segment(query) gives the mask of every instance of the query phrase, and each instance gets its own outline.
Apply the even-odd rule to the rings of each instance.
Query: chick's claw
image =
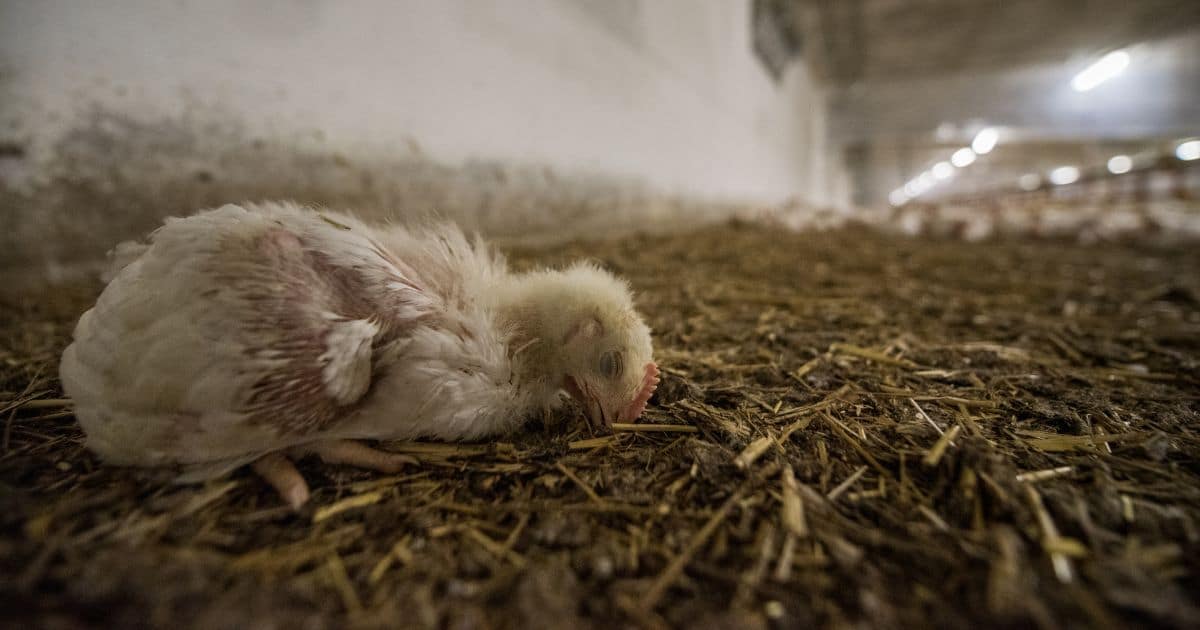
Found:
[[[299,510],[309,498],[309,488],[304,479],[291,461],[281,453],[276,452],[265,455],[254,462],[252,466],[253,470],[267,481],[293,510]]]

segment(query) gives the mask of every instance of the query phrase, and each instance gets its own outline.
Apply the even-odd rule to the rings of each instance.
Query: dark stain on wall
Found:
[[[585,174],[561,174],[548,167],[481,160],[450,166],[431,161],[413,141],[402,155],[371,161],[357,160],[337,152],[297,147],[313,143],[287,142],[249,135],[237,122],[217,119],[144,121],[116,112],[95,109],[54,146],[43,163],[23,165],[37,174],[29,183],[0,185],[0,219],[6,228],[0,235],[0,281],[13,284],[70,278],[99,269],[106,252],[119,242],[144,235],[168,216],[186,215],[204,208],[245,201],[283,199],[351,211],[368,219],[409,219],[437,214],[494,237],[551,240],[585,236],[611,235],[636,230],[661,231],[686,220],[688,224],[731,216],[734,206],[684,200],[659,193],[640,182]],[[31,160],[24,146],[16,145],[7,160]]]

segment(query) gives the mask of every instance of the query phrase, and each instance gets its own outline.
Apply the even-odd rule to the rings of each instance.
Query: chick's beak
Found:
[[[563,387],[571,396],[583,406],[589,422],[591,426],[607,427],[616,414],[606,412],[598,398],[585,381],[577,379],[573,376],[567,375],[564,380]]]
[[[659,370],[656,364],[652,362],[645,365],[644,374],[638,390],[628,402],[617,404],[615,408],[606,409],[599,396],[592,390],[587,381],[568,375],[564,378],[563,388],[583,406],[590,424],[594,427],[609,427],[613,423],[631,423],[640,417],[659,384]]]

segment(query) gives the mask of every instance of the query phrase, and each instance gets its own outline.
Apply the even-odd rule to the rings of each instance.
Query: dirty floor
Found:
[[[105,467],[88,453],[57,383],[56,363],[75,318],[95,299],[96,286],[76,287],[10,300],[0,310],[0,626],[55,628],[454,628],[661,627],[717,628],[900,627],[1198,627],[1200,611],[1200,248],[1150,248],[1124,244],[964,243],[890,237],[855,230],[798,235],[748,226],[724,225],[689,234],[512,252],[515,267],[591,257],[630,279],[652,327],[664,381],[638,429],[591,435],[575,412],[533,420],[524,432],[484,444],[391,444],[422,462],[390,477],[303,460],[315,496],[296,514],[246,470],[203,486],[172,486],[169,474]]]

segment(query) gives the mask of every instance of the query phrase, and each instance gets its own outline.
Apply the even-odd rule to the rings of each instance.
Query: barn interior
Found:
[[[549,0],[408,2],[55,2],[0,2],[0,512],[0,604],[13,627],[512,628],[547,627],[1198,627],[1200,617],[1200,3],[1183,0]],[[301,459],[313,498],[295,511],[245,468],[200,484],[175,484],[177,469],[109,466],[91,452],[58,376],[59,359],[79,318],[100,296],[109,250],[201,208],[283,198],[384,223],[446,218],[493,241],[518,271],[588,259],[628,280],[651,331],[662,381],[639,422],[591,428],[573,403],[510,434],[470,442],[409,441],[380,444],[416,462],[392,475]]]

